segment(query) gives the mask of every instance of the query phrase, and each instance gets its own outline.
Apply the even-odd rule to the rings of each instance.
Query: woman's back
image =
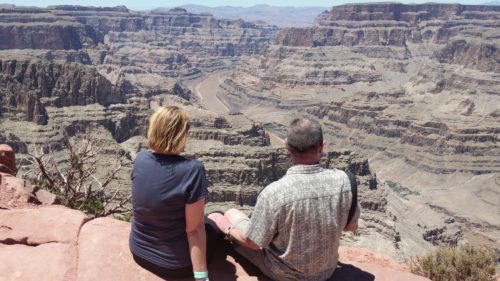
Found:
[[[185,205],[192,203],[207,195],[207,186],[203,164],[199,161],[187,159],[179,155],[154,153],[149,151],[139,153],[135,160],[132,175],[132,200],[134,217],[132,221],[132,228],[130,238],[130,248],[134,254],[155,264],[168,268],[181,268],[191,265],[186,230]]]

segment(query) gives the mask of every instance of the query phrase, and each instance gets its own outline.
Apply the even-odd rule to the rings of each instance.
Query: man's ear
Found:
[[[293,154],[293,151],[290,147],[286,138],[285,137],[284,143],[285,147],[290,154]]]

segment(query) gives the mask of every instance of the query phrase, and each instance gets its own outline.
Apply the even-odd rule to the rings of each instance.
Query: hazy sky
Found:
[[[316,6],[329,7],[346,3],[363,2],[385,2],[382,0],[366,0],[362,1],[356,0],[336,0],[332,1],[324,0],[166,0],[162,1],[148,0],[133,1],[129,0],[69,0],[22,0],[10,1],[0,0],[1,2],[23,6],[35,6],[44,7],[50,5],[66,4],[92,6],[109,6],[124,5],[132,9],[149,9],[159,7],[172,7],[187,4],[196,4],[208,6],[241,6],[246,7],[258,4],[265,4],[277,6]],[[394,1],[394,2],[411,3],[418,3],[433,2],[448,3],[481,4],[492,0],[420,0],[404,1]]]

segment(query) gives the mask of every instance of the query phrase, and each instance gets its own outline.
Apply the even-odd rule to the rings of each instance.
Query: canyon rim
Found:
[[[205,163],[210,184],[209,210],[237,207],[250,211],[261,188],[282,176],[291,163],[281,143],[286,125],[294,115],[308,115],[319,119],[324,126],[328,148],[323,158],[324,166],[354,171],[360,183],[360,199],[364,210],[359,234],[344,236],[343,244],[368,248],[404,261],[417,254],[424,254],[438,244],[486,244],[499,250],[500,174],[500,149],[497,143],[500,132],[500,7],[483,5],[378,3],[335,6],[317,15],[312,26],[282,28],[263,22],[219,18],[207,13],[193,13],[183,8],[159,9],[146,12],[133,11],[125,7],[54,6],[43,8],[0,5],[0,142],[11,145],[19,156],[20,174],[29,178],[31,169],[22,158],[35,147],[53,150],[56,159],[62,158],[64,134],[77,138],[84,131],[89,131],[103,146],[99,171],[104,175],[116,153],[127,157],[114,185],[125,193],[130,190],[130,167],[137,152],[146,148],[145,139],[149,114],[159,106],[174,104],[186,108],[193,118],[186,155],[200,159]]]

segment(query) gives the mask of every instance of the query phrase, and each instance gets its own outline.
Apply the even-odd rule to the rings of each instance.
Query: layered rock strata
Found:
[[[272,46],[265,47],[267,41],[274,36],[274,27],[231,20],[218,20],[207,14],[197,15],[178,9],[163,13],[137,13],[123,8],[105,9],[64,6],[21,11],[16,9],[0,12],[0,18],[15,25],[26,20],[28,26],[42,26],[50,22],[68,21],[71,26],[85,27],[77,33],[81,45],[67,47],[49,44],[59,41],[50,36],[46,46],[30,45],[23,41],[12,48],[53,48],[58,50],[2,50],[0,90],[0,142],[5,142],[21,153],[40,148],[53,152],[57,162],[64,166],[64,133],[72,138],[81,137],[81,132],[90,131],[102,149],[102,161],[97,171],[104,176],[117,156],[124,155],[126,159],[114,187],[126,192],[130,191],[130,168],[134,155],[146,147],[144,139],[150,114],[160,105],[179,105],[190,112],[192,124],[186,155],[204,160],[211,186],[211,208],[227,208],[234,205],[250,211],[259,191],[268,183],[279,178],[290,164],[285,151],[269,148],[268,127],[278,136],[292,117],[299,113],[315,116],[323,121],[327,142],[371,153],[384,150],[384,156],[404,157],[406,162],[434,172],[440,169],[450,172],[458,169],[480,174],[496,169],[494,157],[498,150],[489,148],[495,141],[497,112],[480,115],[490,110],[483,93],[496,97],[495,72],[477,72],[496,68],[495,64],[482,62],[479,68],[459,54],[495,55],[487,47],[474,51],[475,45],[446,45],[425,37],[421,43],[392,38],[385,41],[370,41],[344,38],[333,45],[327,40],[312,49],[306,35],[282,37],[288,33],[312,32],[318,40],[331,33],[315,33],[314,29],[335,28],[319,24],[316,28],[284,30]],[[379,249],[399,258],[427,250],[436,242],[459,243],[462,233],[453,223],[444,232],[442,225],[449,215],[438,215],[429,209],[400,198],[384,185],[379,185],[365,160],[347,151],[333,151],[323,158],[325,166],[353,170],[360,178],[360,199],[365,210],[359,236],[348,237],[348,243]],[[223,98],[233,114],[218,114],[204,110],[198,98],[184,86],[205,72],[236,65],[243,64],[223,85]],[[475,82],[475,94],[467,94],[469,101],[453,96],[452,105],[435,108],[450,92]],[[402,219],[415,205],[434,219],[409,221]],[[442,112],[443,120],[421,120],[416,114],[428,109],[435,114]],[[479,39],[473,28],[490,28],[494,22],[476,24],[463,34]],[[470,119],[484,121],[487,125],[470,128],[459,125]],[[431,142],[443,132],[448,134],[440,140],[441,149]],[[471,169],[454,160],[457,154],[464,163],[477,162]],[[28,29],[21,30],[25,39],[34,33]],[[456,111],[446,115],[454,103],[458,103]],[[21,171],[29,176],[30,166],[23,166]],[[451,164],[442,165],[443,157],[453,160]],[[458,77],[452,81],[446,80],[449,75]],[[442,80],[435,82],[426,82],[436,77]],[[261,51],[260,57],[247,58]],[[439,53],[445,45],[450,50]],[[451,63],[464,63],[460,67]]]
[[[372,168],[380,179],[396,181],[415,193],[411,198],[417,202],[443,207],[435,210],[475,224],[473,232],[485,234],[489,242],[498,247],[498,224],[487,210],[498,205],[497,175],[500,171],[498,140],[500,130],[498,109],[500,88],[498,51],[499,43],[500,11],[499,7],[437,4],[408,5],[398,4],[360,4],[334,7],[318,16],[313,28],[288,28],[279,32],[274,43],[264,49],[259,56],[248,60],[230,75],[222,85],[219,96],[231,110],[238,111],[280,134],[289,117],[298,113],[319,118],[324,125],[328,143],[340,145],[365,154],[370,158]],[[447,203],[448,196],[470,199]],[[427,237],[440,236],[431,230]]]
[[[121,93],[105,78],[92,69],[86,68],[78,64],[62,64],[43,61],[31,61],[1,60],[0,65],[0,84],[2,105],[0,109],[0,115],[9,120],[30,121],[43,125],[48,124],[46,106],[61,107],[76,105],[86,105],[95,103],[107,106],[113,103],[118,103],[122,101]]]
[[[167,77],[197,77],[202,69],[212,70],[226,67],[237,61],[239,56],[257,54],[275,34],[277,27],[262,24],[246,22],[242,20],[227,20],[215,18],[210,14],[194,14],[180,8],[162,12],[133,12],[124,7],[105,8],[65,6],[52,6],[46,9],[32,8],[18,8],[14,6],[0,9],[0,40],[0,50],[11,49],[39,49],[60,50],[54,57],[51,51],[47,52],[46,59],[65,59],[61,54],[62,49],[69,54],[80,51],[78,58],[90,64],[105,64],[104,70],[109,74],[113,68],[119,67],[119,73],[137,74],[152,73]],[[66,59],[71,60],[75,56],[67,55]]]

